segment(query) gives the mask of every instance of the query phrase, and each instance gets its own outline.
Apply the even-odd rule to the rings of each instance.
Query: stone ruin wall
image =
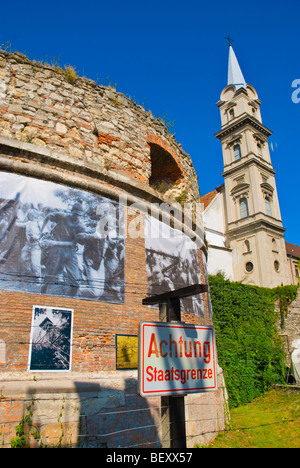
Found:
[[[184,201],[199,200],[199,193],[197,177],[190,158],[167,130],[163,123],[141,107],[111,87],[99,86],[93,81],[85,78],[69,77],[65,71],[58,67],[52,67],[28,60],[23,54],[18,53],[10,54],[0,50],[0,135],[21,142],[30,143],[40,148],[45,148],[67,156],[79,164],[93,167],[103,174],[112,174],[124,175],[135,183],[149,189],[150,193],[155,196],[156,186],[149,186],[152,171],[150,153],[151,145],[166,151],[172,158],[168,158],[174,166],[174,160],[180,171],[178,176],[172,177],[172,166],[169,174],[165,158],[164,163],[167,180],[169,175],[173,181],[172,187],[166,185],[163,192],[172,199],[184,197]]]

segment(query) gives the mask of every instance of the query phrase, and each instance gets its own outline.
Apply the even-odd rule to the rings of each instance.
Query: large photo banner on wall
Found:
[[[117,203],[91,193],[45,181],[8,173],[0,172],[0,290],[8,290],[62,296],[115,303],[123,303],[125,292],[124,282],[125,240],[121,234],[125,230],[120,228],[124,222],[124,207]]]
[[[205,283],[205,278],[202,278],[198,255],[197,245],[189,237],[180,231],[172,228],[154,218],[146,215],[144,218],[146,261],[148,289],[148,295],[151,296],[193,285],[201,283]],[[198,294],[181,300],[182,312],[204,317],[204,305],[202,295]]]

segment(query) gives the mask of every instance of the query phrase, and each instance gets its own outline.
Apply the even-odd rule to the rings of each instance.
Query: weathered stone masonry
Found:
[[[126,260],[125,276],[126,292],[125,304],[112,304],[60,297],[5,291],[0,291],[0,442],[6,448],[15,434],[15,428],[23,417],[30,413],[39,440],[49,446],[82,445],[105,447],[128,446],[160,446],[160,400],[155,398],[143,399],[137,396],[136,389],[137,371],[115,371],[115,337],[117,333],[137,335],[139,320],[158,320],[157,310],[142,306],[142,299],[147,296],[147,286],[144,238],[131,239],[128,235],[125,246]],[[124,196],[129,204],[140,201],[146,204],[179,201],[199,201],[197,178],[190,158],[158,119],[114,89],[96,85],[93,81],[81,77],[70,83],[62,70],[30,61],[22,54],[10,54],[0,51],[0,170],[56,182],[118,200],[120,196]],[[31,320],[33,304],[74,309],[72,367],[70,374],[40,373],[36,375],[27,372]],[[225,387],[220,372],[218,393],[195,395],[186,398],[188,446],[211,440],[224,425]],[[210,324],[205,294],[205,317],[184,316],[183,320],[190,323]],[[39,445],[31,435],[31,445]],[[203,272],[202,258],[199,252],[200,264]]]
[[[189,156],[183,151],[181,147],[167,131],[165,126],[148,112],[112,88],[97,85],[92,81],[82,77],[71,84],[55,68],[43,66],[37,63],[32,63],[21,54],[6,55],[2,52],[0,56],[0,74],[2,85],[2,98],[0,131],[2,136],[48,148],[67,155],[83,163],[97,164],[99,172],[115,171],[119,174],[123,174],[142,183],[148,183],[151,176],[151,145],[156,144],[171,154],[182,171],[183,177],[177,181],[176,193],[180,194],[187,187],[191,189],[192,196],[198,198],[197,187],[197,178]]]

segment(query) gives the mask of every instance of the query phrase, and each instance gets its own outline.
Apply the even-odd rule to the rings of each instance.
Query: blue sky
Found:
[[[61,65],[73,65],[78,73],[105,85],[116,85],[116,89],[142,104],[154,114],[174,123],[173,131],[177,140],[191,156],[198,175],[201,195],[206,193],[223,183],[222,173],[223,167],[221,145],[214,135],[220,128],[220,115],[216,104],[227,81],[228,44],[224,37],[229,34],[234,39],[233,46],[246,81],[255,87],[262,102],[261,107],[263,122],[274,134],[269,138],[273,148],[271,155],[273,166],[277,172],[276,179],[283,222],[287,241],[300,245],[299,218],[300,105],[292,102],[292,82],[300,77],[300,37],[299,28],[300,0],[285,1],[271,0],[245,2],[237,1],[156,0],[140,1],[135,0],[93,1],[66,0],[59,2],[22,1],[16,0],[1,4],[1,14],[0,45],[10,41],[12,48],[26,54],[29,58],[52,62],[58,59]]]

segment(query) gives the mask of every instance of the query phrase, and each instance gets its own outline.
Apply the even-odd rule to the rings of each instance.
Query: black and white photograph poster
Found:
[[[156,295],[200,283],[206,280],[202,280],[197,248],[196,243],[190,239],[187,235],[150,216],[144,216],[146,260],[148,291],[149,296]],[[182,312],[199,316],[204,317],[204,305],[202,295],[198,294],[181,300]]]
[[[67,297],[114,303],[124,303],[125,288],[124,284],[125,254],[125,238],[120,233],[124,217],[124,207],[118,203],[88,192],[46,181],[0,171],[0,289]]]
[[[33,310],[31,330],[29,360],[28,370],[36,372],[63,372],[71,370],[72,352],[72,339],[73,317],[73,310],[60,308],[55,308],[38,306],[34,306]]]

